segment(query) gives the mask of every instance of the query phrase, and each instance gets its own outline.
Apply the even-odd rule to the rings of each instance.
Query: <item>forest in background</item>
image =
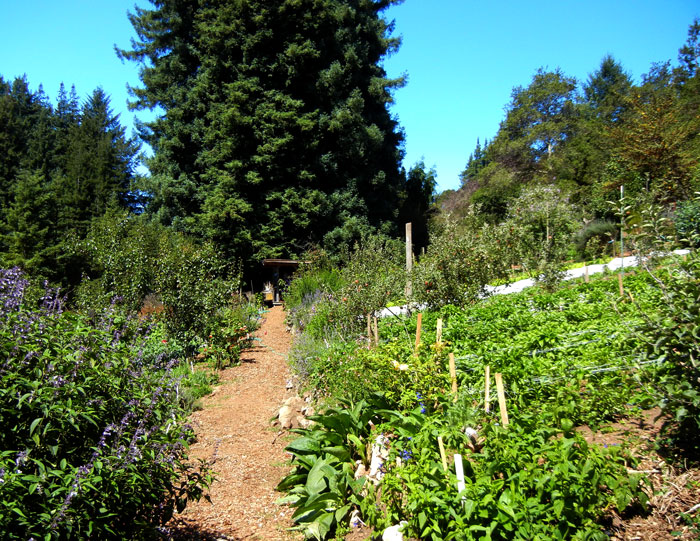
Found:
[[[462,174],[462,189],[437,195],[435,173],[420,162],[407,171],[401,167],[403,132],[390,111],[392,91],[406,82],[387,78],[380,61],[400,46],[391,24],[380,15],[393,1],[357,5],[331,0],[310,5],[282,2],[273,6],[256,2],[234,7],[223,1],[206,9],[166,2],[151,10],[139,9],[128,15],[140,39],[116,54],[140,65],[142,87],[131,88],[133,109],[155,109],[161,113],[154,121],[138,125],[139,137],[154,149],[147,177],[135,174],[140,141],[129,137],[110,107],[108,93],[99,87],[81,103],[75,91],[61,86],[54,104],[40,86],[34,92],[25,78],[0,82],[0,181],[1,187],[0,261],[75,291],[85,279],[110,284],[123,272],[96,247],[112,233],[110,251],[127,238],[141,237],[144,245],[185,242],[215,252],[227,276],[248,281],[264,257],[299,258],[316,247],[338,257],[370,235],[399,238],[405,222],[413,222],[414,253],[419,254],[429,244],[428,223],[440,230],[438,215],[461,219],[471,213],[478,222],[497,225],[513,217],[518,197],[545,186],[570,208],[569,233],[579,234],[579,251],[560,254],[563,258],[596,256],[591,238],[602,246],[616,236],[614,210],[608,203],[624,184],[628,199],[658,203],[672,211],[698,191],[698,94],[699,22],[692,23],[676,64],[656,63],[637,85],[611,55],[582,83],[560,70],[539,69],[528,86],[515,88],[496,137],[475,147]],[[137,286],[141,294],[158,293],[154,280]]]
[[[679,50],[678,64],[674,65],[669,61],[653,64],[638,85],[613,56],[606,56],[584,82],[568,77],[562,69],[549,70],[542,68],[534,74],[529,85],[514,88],[498,131],[492,141],[477,142],[461,175],[461,189],[440,194],[440,207],[445,211],[458,213],[470,203],[478,204],[485,219],[495,224],[507,216],[507,205],[528,185],[544,184],[556,187],[586,214],[589,219],[610,219],[614,215],[607,201],[617,198],[620,186],[624,185],[628,197],[645,199],[668,206],[690,198],[700,185],[698,172],[699,90],[700,25],[697,20],[690,25],[687,40]]]

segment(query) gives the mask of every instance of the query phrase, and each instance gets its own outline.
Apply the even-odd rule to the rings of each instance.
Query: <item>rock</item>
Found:
[[[279,423],[282,428],[288,429],[293,427],[293,422],[295,411],[290,406],[286,405],[279,410],[278,419]]]
[[[315,414],[315,411],[313,407],[311,406],[307,406],[303,408],[302,407],[301,413],[305,416],[307,417],[312,416]]]
[[[389,453],[388,438],[381,434],[375,438],[375,442],[371,448],[371,453],[370,468],[368,478],[376,485],[378,485],[384,475],[384,464],[388,457]]]
[[[359,509],[355,509],[351,514],[350,520],[349,522],[350,526],[355,528],[359,528],[367,525],[361,520],[360,515]]]
[[[357,468],[355,472],[354,477],[356,479],[358,479],[367,475],[367,470],[363,463],[361,461],[357,461],[356,464],[357,464]]]
[[[295,396],[289,398],[285,400],[284,405],[289,407],[297,412],[301,412],[304,407],[306,405],[304,401],[301,397]]]

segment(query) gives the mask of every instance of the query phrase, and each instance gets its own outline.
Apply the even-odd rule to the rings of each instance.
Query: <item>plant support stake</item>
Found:
[[[486,365],[485,370],[485,412],[488,413],[490,412],[490,365]]]
[[[456,372],[455,358],[454,353],[450,352],[449,355],[449,367],[453,396],[454,394],[453,402],[456,402],[458,397],[457,395],[458,389],[457,385]]]
[[[495,376],[500,413],[502,424],[505,428],[509,424],[506,406],[504,389],[502,379],[501,373],[496,373]]]
[[[412,271],[412,264],[413,260],[412,255],[412,223],[405,223],[406,249],[405,247],[406,259],[406,264],[407,280],[406,282],[405,293],[408,300],[412,295],[412,284],[410,276]]]
[[[458,492],[461,492],[465,490],[465,485],[463,465],[462,458],[461,454],[454,454],[455,471],[457,479],[457,484]],[[466,498],[462,495],[462,502],[464,502]]]
[[[437,441],[438,439],[438,443],[443,469],[446,473],[448,470],[446,455],[444,444],[442,436],[438,436]]]
[[[422,313],[418,313],[417,316],[417,320],[416,335],[414,353],[417,355],[421,337],[422,323]]]
[[[437,319],[436,339],[436,343],[441,343],[442,341],[443,324],[443,320],[440,318]]]

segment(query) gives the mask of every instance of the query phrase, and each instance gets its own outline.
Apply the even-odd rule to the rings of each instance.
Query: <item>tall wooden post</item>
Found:
[[[412,223],[405,223],[406,245],[406,266],[407,278],[406,287],[405,291],[407,299],[412,296],[412,284],[410,276],[412,269],[413,258],[412,243]]]

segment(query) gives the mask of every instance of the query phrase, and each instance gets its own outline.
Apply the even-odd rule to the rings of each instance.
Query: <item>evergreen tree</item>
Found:
[[[41,172],[30,172],[22,171],[13,186],[12,202],[5,215],[5,226],[6,230],[5,241],[7,252],[0,257],[3,267],[19,266],[29,274],[55,278],[55,259],[58,249],[58,242],[53,229],[55,222],[55,195],[47,187],[47,183]]]
[[[368,231],[394,232],[405,180],[400,169],[402,134],[388,110],[392,91],[403,81],[387,79],[380,60],[398,47],[398,39],[390,37],[391,25],[380,16],[383,10],[401,0],[251,0],[246,2],[219,0],[203,3],[164,0],[155,2],[152,10],[138,9],[129,17],[141,39],[128,50],[119,50],[120,57],[141,63],[142,88],[132,89],[136,108],[159,108],[164,112],[157,120],[143,126],[142,135],[156,151],[151,163],[153,199],[150,210],[165,222],[214,240],[228,253],[251,261],[261,257],[298,255],[312,243],[345,243]]]

